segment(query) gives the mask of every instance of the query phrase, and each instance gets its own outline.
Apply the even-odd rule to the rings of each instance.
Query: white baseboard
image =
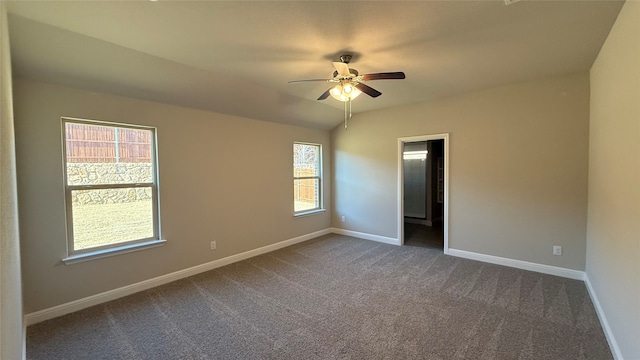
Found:
[[[585,273],[584,281],[589,294],[593,303],[607,340],[613,356],[615,360],[623,360],[623,356],[611,329],[606,317],[603,309],[599,301],[594,288],[592,286],[589,279],[588,274]]]
[[[448,250],[448,255],[475,260],[490,263],[516,268],[526,270],[553,275],[578,280],[584,280],[586,274],[582,271],[558,267],[535,263],[489,255],[450,248]]]
[[[337,234],[356,237],[364,239],[369,240],[380,242],[393,245],[400,245],[399,239],[395,238],[387,237],[371,234],[348,230],[337,228],[331,228],[330,231]]]
[[[145,290],[207,271],[227,265],[253,257],[273,251],[331,233],[331,229],[327,229],[322,230],[251,250],[245,252],[209,262],[143,281],[73,301],[46,309],[24,315],[26,326],[64,315]]]
[[[337,228],[328,228],[322,230],[255,249],[188,268],[147,280],[80,299],[25,315],[25,325],[30,325],[77,311],[174,281],[263,254],[331,233],[351,236],[393,245],[400,245],[399,239]],[[448,249],[448,254],[454,256],[543,273],[580,280],[585,280],[585,273],[580,271],[528,262],[454,249]],[[602,322],[608,339],[613,339],[595,294],[588,283],[588,288]],[[610,341],[611,347],[619,353],[616,343]]]

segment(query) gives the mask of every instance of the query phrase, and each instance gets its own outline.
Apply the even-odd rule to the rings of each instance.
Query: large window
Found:
[[[293,168],[294,174],[294,213],[298,215],[318,211],[322,209],[321,185],[322,176],[321,157],[322,152],[321,145],[316,144],[298,143],[294,143],[293,147],[294,159],[294,164]]]
[[[155,128],[63,118],[65,183],[67,218],[68,259],[87,257],[91,255],[109,253],[120,250],[129,250],[160,242],[159,226]]]

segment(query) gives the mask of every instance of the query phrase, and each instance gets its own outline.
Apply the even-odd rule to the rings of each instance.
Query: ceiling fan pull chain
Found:
[[[347,129],[348,123],[347,106],[347,102],[344,102],[344,114],[345,118],[344,125],[345,129]],[[350,104],[350,101],[349,102]]]
[[[349,101],[349,119],[353,118],[352,117],[352,105],[351,100],[353,99],[349,98],[348,103]]]

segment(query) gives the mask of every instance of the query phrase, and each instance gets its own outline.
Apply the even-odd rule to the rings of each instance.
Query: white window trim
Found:
[[[164,245],[167,240],[154,240],[121,246],[100,250],[82,253],[65,257],[62,261],[67,265],[83,262],[95,259],[103,258],[121,254],[133,252]]]
[[[167,241],[161,238],[158,163],[157,158],[157,128],[149,126],[144,126],[104,121],[66,117],[61,118],[63,161],[63,177],[65,194],[67,244],[67,257],[61,260],[67,265],[94,259],[102,258],[160,246]],[[142,183],[105,184],[95,185],[68,185],[67,172],[66,123],[75,123],[102,126],[147,130],[152,131],[151,142],[151,160],[153,167],[152,182]],[[72,191],[82,189],[138,188],[139,187],[150,187],[152,192],[153,237],[133,240],[110,245],[106,245],[79,250],[74,250],[72,206]]]
[[[319,148],[318,155],[319,153],[318,165],[319,163],[319,175],[310,177],[298,177],[294,176],[293,181],[297,180],[312,179],[318,179],[318,207],[316,208],[303,210],[299,211],[295,211],[295,196],[294,199],[294,210],[293,217],[301,217],[325,212],[324,203],[323,180],[323,148],[322,144],[303,142],[294,141],[293,145],[294,144],[315,146]]]
[[[319,213],[322,213],[326,212],[326,209],[322,208],[317,208],[317,209],[301,211],[294,213],[294,217],[300,217],[312,215]]]

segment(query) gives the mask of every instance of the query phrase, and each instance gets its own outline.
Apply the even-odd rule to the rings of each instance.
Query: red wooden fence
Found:
[[[302,179],[294,182],[294,194],[295,200],[307,203],[315,203],[317,193],[318,189],[316,187],[317,183],[315,179]],[[297,177],[301,177],[314,176],[316,173],[315,169],[303,168],[294,168],[294,173]]]
[[[83,124],[75,123],[66,123],[65,129],[66,149],[67,162],[96,162],[100,163],[127,162],[151,162],[151,140],[152,132],[148,130],[126,128]]]

